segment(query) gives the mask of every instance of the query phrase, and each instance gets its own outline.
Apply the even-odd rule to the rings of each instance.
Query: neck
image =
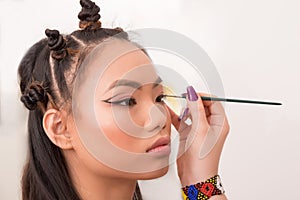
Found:
[[[73,181],[75,182],[75,186],[80,196],[83,200],[113,200],[117,199],[124,200],[132,200],[136,184],[136,181],[132,182],[132,181],[116,179],[114,180],[109,180],[99,176],[98,180],[93,183],[91,181],[85,182],[87,181],[82,181],[82,179],[78,181]]]
[[[101,174],[99,173],[93,172],[93,170],[87,168],[83,162],[78,159],[77,160],[74,156],[70,161],[70,157],[66,156],[69,164],[69,169],[71,178],[74,185],[82,200],[112,200],[116,199],[125,200],[132,200],[137,182],[136,180],[131,180],[123,178],[118,178],[118,176],[108,176],[105,171],[109,169],[104,169],[104,166],[102,166],[104,172]],[[77,167],[71,167],[75,165]]]

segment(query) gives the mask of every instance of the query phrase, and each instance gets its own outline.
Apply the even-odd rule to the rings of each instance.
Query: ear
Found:
[[[54,109],[48,109],[45,113],[43,119],[43,127],[48,137],[54,144],[62,149],[71,149],[73,148],[71,140],[71,136],[68,132],[67,125],[67,115],[61,111]]]

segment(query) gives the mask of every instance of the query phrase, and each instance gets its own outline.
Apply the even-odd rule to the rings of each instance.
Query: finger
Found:
[[[186,129],[190,127],[185,123],[186,118],[187,120],[188,115],[184,116],[181,120],[178,120],[178,116],[168,105],[167,108],[169,112],[171,117],[171,121],[175,128],[178,132],[180,135],[180,140],[179,149],[182,149],[184,148],[186,139],[188,135],[189,131]],[[181,150],[179,150],[180,153]]]
[[[190,112],[188,107],[186,107],[182,109],[181,112],[181,113],[179,117],[180,121],[185,122],[190,116]]]
[[[210,126],[222,126],[226,120],[226,117],[224,109],[221,103],[217,101],[203,101],[204,106],[207,113],[206,114],[207,120]],[[203,96],[214,97],[213,95],[204,93],[199,93],[199,95]]]
[[[217,127],[222,127],[224,125],[226,121],[226,117],[222,115],[210,115],[207,119],[210,126]]]
[[[211,126],[208,133],[205,138],[202,144],[200,149],[199,156],[200,159],[204,159],[211,151],[213,151],[217,152],[209,155],[220,155],[223,146],[229,131],[229,125],[227,120],[225,117],[225,120],[221,126],[219,124]]]
[[[192,101],[194,100],[189,100],[189,99],[187,96],[186,99],[187,103],[190,113],[192,121],[201,120],[205,120],[207,115],[210,115],[210,112],[208,108],[205,108],[204,103],[200,97],[200,95],[196,94],[198,95],[197,98],[199,99]]]
[[[207,107],[207,109],[211,115],[217,114],[221,114],[224,115],[225,113],[224,109],[221,102],[217,101],[212,101],[206,100],[202,102],[204,103],[203,104],[206,109]],[[199,96],[213,97],[217,97],[217,96],[205,93],[198,93]]]
[[[170,114],[172,124],[173,124],[177,131],[179,129],[180,125],[180,120],[178,120],[178,116],[170,107],[166,105],[167,108]]]
[[[205,106],[204,108],[205,110],[206,117],[209,117],[211,114],[209,108]]]
[[[199,132],[199,131],[201,127],[204,128],[208,127],[208,121],[207,121],[205,108],[202,100],[192,87],[188,87],[188,94],[186,98],[188,107],[189,107],[192,123],[192,130],[195,131]],[[205,131],[200,131],[201,133]]]

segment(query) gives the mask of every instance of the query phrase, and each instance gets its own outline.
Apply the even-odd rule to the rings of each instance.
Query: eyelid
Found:
[[[118,96],[122,96],[120,98],[121,101],[123,99],[132,97],[132,95],[130,94],[123,94],[125,93],[121,94],[123,93],[114,95],[111,97],[107,99],[101,101],[105,101],[105,102],[109,101]],[[117,101],[119,101],[118,99]]]
[[[161,97],[161,100],[164,101],[167,96],[167,95],[162,93],[162,94],[159,95],[155,98],[158,99],[156,98]]]
[[[121,104],[119,103],[124,102],[128,100],[133,99],[129,97],[130,98],[124,98],[120,100],[111,101],[107,101],[110,103],[115,104]]]
[[[131,97],[127,97],[129,98],[124,98],[120,100],[112,101],[106,101],[104,102],[109,103],[113,105],[124,106],[131,107],[137,104],[135,99]],[[133,101],[133,105],[130,105],[130,103],[132,103]],[[125,103],[125,105],[122,105],[122,103]]]
[[[132,95],[128,96],[123,95],[125,96],[119,99],[120,100],[110,101],[115,97],[120,95],[122,94],[118,94],[116,95],[115,95],[105,100],[101,100],[104,102],[109,103],[116,103],[116,104],[123,101],[130,99],[134,99]],[[166,97],[166,93],[165,95],[163,90],[160,95],[159,93],[159,95],[155,97],[155,101],[158,97],[160,97],[161,95],[162,99]]]

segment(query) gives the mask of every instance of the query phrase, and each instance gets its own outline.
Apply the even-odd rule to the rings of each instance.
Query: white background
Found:
[[[101,8],[102,21],[105,27],[120,26],[127,30],[139,28],[164,28],[176,31],[189,37],[203,47],[215,64],[223,81],[226,96],[265,100],[271,100],[283,102],[283,106],[278,107],[272,106],[247,105],[227,103],[226,108],[231,127],[230,134],[225,145],[221,160],[220,173],[229,199],[237,200],[268,199],[299,199],[300,157],[299,105],[300,91],[299,77],[300,73],[300,0],[184,0],[125,0],[96,0]],[[20,199],[20,181],[21,171],[26,154],[26,139],[25,126],[27,113],[19,101],[19,97],[17,81],[17,66],[25,52],[30,46],[44,36],[44,29],[49,28],[55,28],[64,33],[68,33],[74,30],[78,25],[77,14],[80,9],[79,1],[63,0],[0,0],[0,97],[1,107],[0,138],[0,199],[7,200]],[[180,199],[178,181],[172,166],[169,174],[160,179],[141,183],[143,193],[146,200],[164,199]]]

